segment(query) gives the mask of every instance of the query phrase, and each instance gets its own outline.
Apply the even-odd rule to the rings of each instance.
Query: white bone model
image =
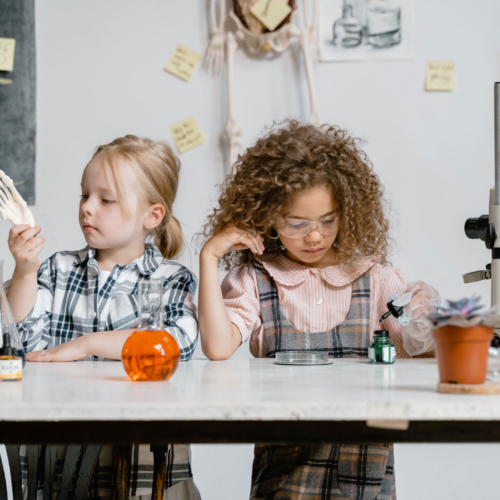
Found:
[[[302,0],[302,8],[304,27],[300,28],[294,24],[298,8],[295,1],[289,1],[293,9],[288,19],[282,26],[271,32],[263,32],[264,27],[249,11],[256,0],[231,0],[233,4],[228,13],[237,26],[235,31],[224,31],[226,9],[224,0],[219,0],[219,17],[217,23],[216,6],[217,0],[210,0],[210,17],[211,37],[206,55],[205,64],[216,73],[221,71],[224,62],[226,50],[227,64],[227,118],[225,130],[229,143],[229,163],[232,168],[242,148],[240,138],[242,134],[242,130],[235,121],[233,106],[233,73],[235,52],[239,42],[244,42],[251,53],[255,54],[271,51],[280,53],[287,49],[292,38],[297,38],[304,58],[310,101],[310,112],[309,123],[316,126],[322,123],[319,115],[313,83],[312,63],[310,49],[311,44],[317,54],[317,47],[315,27],[316,7],[316,0]],[[240,10],[239,14],[246,21],[248,28],[244,25],[235,10],[235,6]],[[309,23],[307,4],[311,4],[312,17]]]
[[[0,169],[0,215],[3,220],[8,220],[14,225],[23,224],[27,224],[34,228],[35,220],[26,202],[15,188],[13,180]]]

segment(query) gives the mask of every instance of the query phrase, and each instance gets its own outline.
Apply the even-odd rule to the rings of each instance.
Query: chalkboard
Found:
[[[15,39],[15,53],[13,71],[0,71],[0,169],[4,170],[14,181],[19,192],[30,205],[35,204],[35,172],[36,150],[35,146],[36,132],[36,61],[34,0],[0,0],[0,38],[6,38]]]

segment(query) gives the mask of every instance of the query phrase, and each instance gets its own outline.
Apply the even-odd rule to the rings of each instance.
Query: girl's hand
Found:
[[[37,226],[32,228],[28,225],[21,224],[13,226],[9,234],[8,242],[9,248],[16,262],[16,271],[22,275],[36,274],[40,266],[38,256],[43,248],[45,239],[36,235],[40,234],[41,228]]]
[[[65,343],[47,350],[36,351],[28,353],[26,356],[27,361],[34,362],[62,362],[75,361],[83,358],[88,355],[86,345],[87,343],[85,337],[87,336],[83,336],[76,339],[66,342]]]
[[[263,238],[260,234],[253,235],[245,231],[232,226],[230,226],[214,236],[207,241],[202,250],[202,253],[206,255],[210,255],[218,259],[222,257],[228,250],[244,250],[249,249],[255,254],[262,255],[264,251]]]

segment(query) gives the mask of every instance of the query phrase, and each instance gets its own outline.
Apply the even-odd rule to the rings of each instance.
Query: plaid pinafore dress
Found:
[[[344,499],[361,500],[396,500],[393,444],[378,444],[362,445],[320,443],[318,444],[256,445],[252,474],[251,499],[338,500]],[[370,317],[370,269],[352,283],[351,308],[345,321],[329,332],[303,333],[294,328],[282,312],[275,282],[260,263],[254,263],[260,300],[266,346],[266,357],[274,357],[276,352],[291,350],[328,350],[333,358],[366,357],[370,338],[369,331]]]

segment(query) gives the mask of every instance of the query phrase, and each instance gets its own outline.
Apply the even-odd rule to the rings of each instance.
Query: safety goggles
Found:
[[[320,220],[312,222],[307,220],[277,217],[275,219],[274,227],[279,234],[291,238],[304,238],[311,230],[315,229],[323,236],[328,236],[334,234],[337,230],[338,215],[336,214]]]

